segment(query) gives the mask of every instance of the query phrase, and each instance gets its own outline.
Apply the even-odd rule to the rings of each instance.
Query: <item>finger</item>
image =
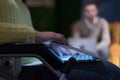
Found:
[[[67,39],[63,36],[65,35],[60,34],[61,40],[65,43],[63,44],[68,44]]]
[[[66,38],[62,35],[61,34],[60,38],[64,45],[68,44],[67,43],[67,42]]]
[[[65,37],[61,34],[56,34],[56,39],[64,44],[64,45],[67,44],[67,41]]]

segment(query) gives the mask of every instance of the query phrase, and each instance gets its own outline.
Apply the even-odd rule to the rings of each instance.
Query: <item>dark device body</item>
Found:
[[[61,62],[55,55],[54,57],[52,53],[51,55],[51,51],[49,51],[49,48],[43,44],[2,44],[4,45],[0,45],[0,57],[13,57],[17,58],[22,57],[35,57],[43,61],[44,65],[48,67],[44,68],[37,66],[31,67],[33,66],[27,67],[22,67],[22,70],[20,76],[19,76],[21,80],[59,80],[60,76],[54,71],[59,70],[62,74],[62,72],[67,73],[66,76],[68,80],[100,80],[119,80],[120,78],[120,69],[114,65],[104,60],[99,61],[90,63],[91,62],[73,62],[75,63],[70,71],[65,71],[67,70],[65,66],[69,64]],[[45,74],[43,76],[40,74],[45,72],[47,72],[47,73],[51,72],[53,75],[50,74],[49,76]],[[45,70],[49,69],[48,72]],[[13,80],[11,79],[9,78],[8,80]],[[34,75],[33,73],[34,71]],[[16,79],[12,79],[14,80]]]

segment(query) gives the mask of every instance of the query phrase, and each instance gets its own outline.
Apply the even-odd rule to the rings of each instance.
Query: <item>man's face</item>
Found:
[[[96,6],[97,5],[92,4],[88,4],[90,5],[85,6],[84,11],[84,16],[89,19],[91,20],[96,16],[98,15],[98,10]]]

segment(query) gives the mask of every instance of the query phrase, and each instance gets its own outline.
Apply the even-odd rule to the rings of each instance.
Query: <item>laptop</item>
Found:
[[[83,49],[94,53],[93,55],[98,56],[97,52],[96,47],[97,44],[96,39],[92,38],[69,38],[68,41],[69,45],[79,49]],[[82,53],[69,49],[69,51],[73,54],[80,54]]]

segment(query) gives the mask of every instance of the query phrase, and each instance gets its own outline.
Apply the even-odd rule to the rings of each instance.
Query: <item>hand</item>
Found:
[[[62,44],[67,44],[67,41],[65,37],[61,34],[53,32],[38,32],[37,30],[36,35],[36,41],[38,42],[42,42],[50,40],[58,41],[64,43]]]

